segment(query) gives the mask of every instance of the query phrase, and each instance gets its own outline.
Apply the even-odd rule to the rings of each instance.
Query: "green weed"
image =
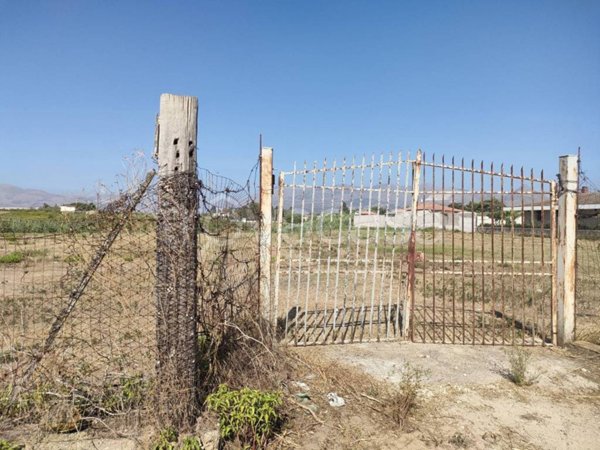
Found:
[[[203,446],[202,443],[199,438],[191,436],[189,436],[184,438],[180,446],[180,450],[203,450]]]
[[[414,367],[408,363],[406,363],[403,370],[401,379],[397,387],[392,393],[388,399],[387,403],[389,416],[399,425],[403,427],[412,410],[416,407],[417,403],[418,392],[422,387],[424,377],[430,372],[418,367]]]
[[[0,264],[14,264],[22,262],[25,258],[25,256],[22,252],[16,251],[0,256]]]
[[[174,429],[170,427],[167,427],[160,432],[158,437],[155,443],[151,445],[151,450],[175,450],[178,437],[178,432]]]
[[[217,391],[207,397],[206,402],[208,409],[216,412],[219,417],[219,426],[221,437],[225,440],[239,439],[242,444],[249,445],[253,448],[264,448],[268,440],[273,434],[281,419],[278,409],[282,403],[281,392],[267,392],[246,388],[238,390],[231,390],[225,385],[220,385]]]
[[[510,367],[506,375],[512,381],[518,386],[525,386],[533,384],[537,378],[537,375],[533,375],[529,373],[529,365],[531,357],[531,353],[525,349],[520,347],[516,347],[506,351],[506,353]]]
[[[0,450],[20,450],[25,448],[25,446],[20,444],[16,444],[5,439],[1,438],[0,439]]]

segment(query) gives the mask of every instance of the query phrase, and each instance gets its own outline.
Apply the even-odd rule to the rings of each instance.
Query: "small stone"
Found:
[[[218,450],[219,448],[220,435],[218,430],[212,430],[202,434],[201,438],[202,446],[203,450]]]

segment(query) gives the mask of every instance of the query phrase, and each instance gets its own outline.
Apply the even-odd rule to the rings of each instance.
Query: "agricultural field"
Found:
[[[149,407],[142,398],[150,392],[156,361],[154,284],[155,242],[151,217],[136,215],[114,243],[61,332],[55,346],[33,378],[34,389],[20,406],[21,421],[42,423],[46,432],[39,435],[41,448],[60,448],[52,434],[60,426],[49,419],[47,408],[55,408],[55,400],[46,393],[53,392],[70,400],[73,393],[82,396],[70,423],[77,428],[108,421],[110,427],[133,427],[131,420]],[[418,231],[416,238],[414,342],[470,343],[542,345],[538,324],[550,334],[551,266],[550,241],[547,237],[454,232],[428,229]],[[290,343],[316,343],[329,332],[329,342],[403,341],[396,329],[401,323],[406,292],[408,239],[406,233],[347,229],[340,242],[336,228],[318,237],[287,230],[281,235],[281,254],[273,253],[273,272],[279,262],[280,317],[294,305],[317,311],[330,310],[328,326],[324,314],[314,315],[304,331],[302,322],[283,339]],[[105,236],[111,222],[98,223],[99,215],[86,218],[86,228],[65,227],[63,232],[37,233],[21,231],[51,225],[60,230],[66,218],[49,214],[31,215],[39,223],[3,232],[0,239],[0,314],[1,320],[0,377],[3,403],[10,397],[11,383],[37,349],[41,348],[51,326]],[[256,295],[257,229],[219,219],[218,223],[205,223],[199,238],[199,281],[203,286],[201,315],[206,321],[225,316],[234,319],[239,303]],[[331,445],[330,435],[349,445],[365,448],[361,439],[374,439],[382,416],[376,411],[363,417],[361,411],[386,400],[394,389],[386,374],[374,373],[366,378],[350,366],[367,353],[376,360],[377,347],[371,350],[359,345],[341,353],[319,350],[317,363],[309,353],[294,353],[304,361],[304,369],[296,368],[295,377],[308,377],[307,364],[329,380],[313,389],[326,391],[336,389],[353,402],[346,412],[316,417],[327,424],[314,429],[316,438]],[[429,403],[462,398],[469,415],[480,401],[495,408],[489,393],[507,388],[499,377],[492,388],[469,388],[468,395],[460,383],[451,389],[439,387],[447,381],[424,382],[423,392],[428,392],[404,427],[417,429],[418,442],[485,442],[490,436],[483,428],[478,436],[446,428],[441,432],[417,424],[424,417],[440,421]],[[590,239],[579,240],[578,317],[579,338],[597,343],[599,293],[595,271],[599,241]],[[545,442],[542,436],[524,437],[509,422],[494,434],[499,441]],[[315,427],[298,406],[289,425],[291,434],[278,438],[282,447],[296,441],[294,427]],[[342,423],[349,414],[370,424],[357,434],[346,428],[339,434],[328,429]],[[340,369],[359,380],[367,398],[353,391],[347,384],[340,388]],[[371,307],[360,319],[344,317],[340,311],[351,304]],[[134,444],[84,432],[81,438],[130,445]],[[542,370],[556,356],[534,353]],[[414,343],[414,351],[432,355],[436,347]],[[463,410],[451,409],[458,427]],[[492,359],[504,365],[502,355],[494,350]],[[458,351],[457,365],[471,353]],[[576,382],[592,392],[592,385],[577,378]],[[329,406],[315,402],[324,414]],[[407,439],[407,434],[398,432],[398,439]],[[381,311],[386,318],[380,321],[376,314]],[[393,443],[381,439],[382,448]],[[592,414],[582,406],[582,414]],[[284,391],[293,397],[293,389]]]

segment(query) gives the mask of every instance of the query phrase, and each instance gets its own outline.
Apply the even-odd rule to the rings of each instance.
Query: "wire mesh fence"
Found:
[[[600,345],[600,230],[578,229],[577,246],[577,268],[576,291],[576,338],[579,340],[585,340]]]
[[[96,211],[62,214],[51,207],[15,219],[15,214],[0,215],[0,410],[2,419],[14,422],[42,421],[50,431],[74,431],[95,422],[105,424],[107,420],[124,419],[128,427],[145,411],[150,411],[159,386],[155,385],[157,355],[157,310],[155,293],[157,269],[157,186],[154,182],[145,189],[133,211],[129,211],[135,190],[124,190]],[[205,357],[201,362],[207,371],[215,372],[213,361],[231,328],[247,332],[239,321],[249,311],[258,309],[258,219],[255,204],[256,187],[251,177],[244,186],[200,168],[198,186],[198,278],[192,281],[199,293],[199,313],[196,325]],[[120,223],[118,231],[108,246],[107,239]],[[97,267],[90,271],[100,252],[102,257]],[[215,379],[205,374],[205,383]]]

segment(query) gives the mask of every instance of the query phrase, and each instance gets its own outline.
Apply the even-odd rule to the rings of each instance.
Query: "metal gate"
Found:
[[[293,345],[379,341],[404,338],[422,342],[536,345],[549,341],[553,335],[555,292],[554,268],[556,249],[556,197],[554,181],[519,170],[470,165],[427,158],[419,152],[415,156],[398,154],[347,161],[308,165],[279,174],[274,295],[280,338]]]

